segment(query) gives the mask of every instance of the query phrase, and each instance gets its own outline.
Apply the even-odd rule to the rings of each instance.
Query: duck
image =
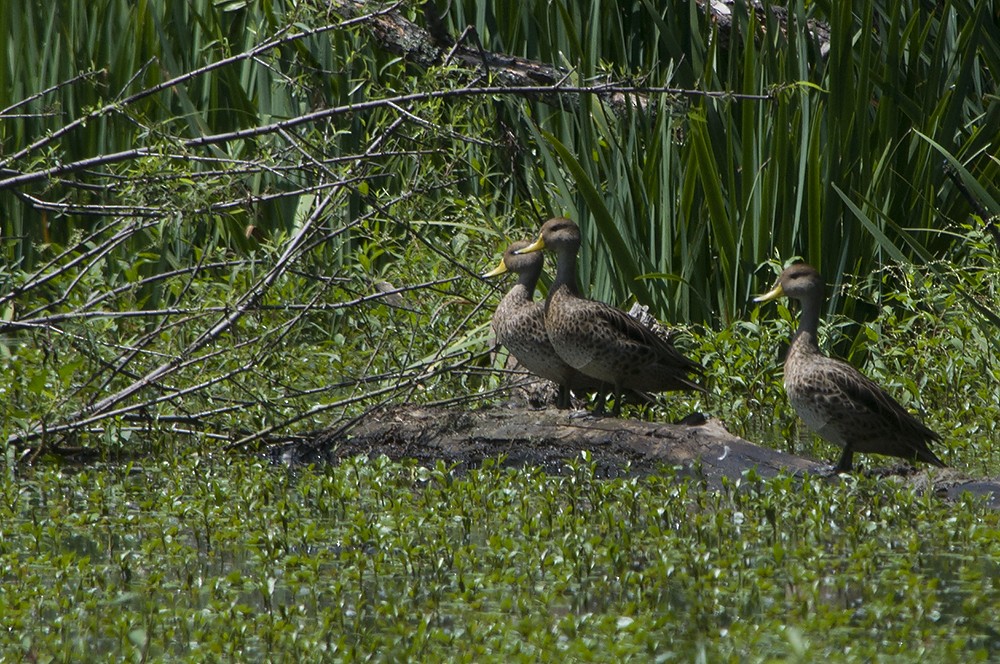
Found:
[[[830,474],[852,472],[853,453],[873,453],[946,467],[931,449],[930,444],[941,440],[940,435],[926,426],[877,384],[847,362],[824,355],[818,346],[817,335],[820,313],[824,300],[824,282],[817,269],[805,263],[797,263],[785,268],[770,291],[756,298],[755,302],[768,302],[784,296],[798,301],[801,309],[797,330],[793,334],[784,365],[784,385],[789,401],[806,426],[824,439],[842,448],[840,457]]]
[[[564,217],[556,217],[544,222],[536,241],[514,253],[521,255],[548,250],[556,253],[556,274],[544,303],[545,330],[556,352],[565,363],[585,375],[611,386],[615,398],[612,416],[620,416],[623,392],[630,390],[653,392],[680,390],[705,391],[695,378],[703,374],[703,367],[676,349],[670,336],[662,338],[630,315],[605,303],[582,297],[577,283],[576,262],[581,240],[580,229],[576,223]],[[603,414],[603,402],[599,402],[600,407],[594,413]]]
[[[491,324],[495,337],[517,360],[525,369],[538,376],[558,384],[557,408],[562,409],[572,408],[571,391],[595,391],[603,393],[604,385],[578,371],[565,362],[556,351],[546,332],[543,302],[532,299],[543,268],[544,256],[540,253],[518,254],[519,250],[531,245],[530,241],[515,241],[507,248],[497,266],[481,276],[488,279],[509,272],[517,273],[517,281],[501,300],[494,312]]]

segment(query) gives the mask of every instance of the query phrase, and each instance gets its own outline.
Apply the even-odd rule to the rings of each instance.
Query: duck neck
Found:
[[[526,270],[518,274],[518,279],[514,289],[520,290],[523,297],[529,301],[533,300],[534,294],[538,280],[540,276],[540,269],[536,270]]]
[[[800,300],[801,311],[798,328],[793,339],[793,345],[802,344],[806,345],[812,348],[818,348],[818,344],[817,340],[820,311],[822,300],[822,296],[804,298]]]
[[[556,274],[551,288],[549,292],[550,297],[555,292],[560,289],[564,289],[573,295],[579,296],[579,289],[577,284],[576,267],[576,257],[578,247],[568,247],[559,250],[557,255]]]

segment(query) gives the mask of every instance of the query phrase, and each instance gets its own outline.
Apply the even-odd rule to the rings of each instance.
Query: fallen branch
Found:
[[[476,467],[488,459],[502,457],[508,466],[538,466],[549,472],[563,472],[567,463],[587,451],[603,477],[660,473],[663,467],[680,467],[679,477],[692,477],[718,489],[724,481],[737,482],[751,469],[765,479],[780,474],[817,473],[828,466],[822,462],[757,445],[728,432],[721,421],[712,418],[699,425],[668,424],[630,419],[578,417],[556,409],[530,410],[523,408],[446,408],[402,406],[374,413],[347,432],[343,427],[319,434],[310,440],[274,447],[273,454],[286,462],[333,462],[360,455],[385,455],[394,460],[411,459],[430,465],[440,461],[461,467]],[[1000,481],[971,479],[952,469],[902,466],[871,469],[869,474],[909,483],[917,489],[934,491],[939,496],[956,500],[966,493],[984,497],[991,507],[1000,508]],[[870,457],[868,461],[877,462],[880,457]]]

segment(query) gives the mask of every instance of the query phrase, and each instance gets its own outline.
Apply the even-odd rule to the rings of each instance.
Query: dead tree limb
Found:
[[[467,72],[488,73],[493,86],[519,88],[519,93],[549,104],[574,107],[579,102],[566,95],[563,87],[572,77],[572,71],[533,60],[490,51],[483,48],[471,25],[458,40],[447,34],[431,1],[423,2],[423,14],[427,23],[426,30],[395,11],[372,12],[370,3],[363,0],[331,0],[330,9],[344,20],[355,22],[360,19],[382,48],[419,67],[428,68],[449,64]],[[656,103],[658,93],[678,96],[699,96],[709,94],[704,91],[636,86],[624,81],[591,81],[590,93],[594,93],[615,113],[621,113],[631,107],[646,109]],[[727,44],[734,29],[733,12],[738,4],[721,0],[698,0],[700,9],[709,14],[719,30],[721,43]],[[773,7],[754,1],[747,5],[756,15],[758,24],[764,25],[771,16],[781,31],[787,32],[790,18],[786,9]],[[829,41],[829,30],[822,22],[810,21],[807,27],[808,32],[818,43],[821,53],[827,53]],[[537,93],[532,94],[531,86],[538,87]],[[758,99],[768,99],[768,96],[752,96]],[[734,98],[745,98],[739,95],[728,95]]]

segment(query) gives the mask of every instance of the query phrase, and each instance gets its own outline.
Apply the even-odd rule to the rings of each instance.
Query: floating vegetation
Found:
[[[290,470],[239,459],[213,459],[192,455],[169,464],[103,466],[72,473],[47,466],[3,480],[2,599],[6,617],[0,647],[8,655],[43,661],[95,658],[372,659],[383,661],[502,658],[672,661],[787,658],[983,660],[1000,649],[990,608],[1000,603],[998,514],[971,501],[954,505],[891,483],[858,478],[835,484],[819,478],[762,480],[751,473],[718,491],[675,477],[671,468],[648,478],[598,480],[586,455],[557,475],[495,464],[463,473],[366,457],[323,469]]]

